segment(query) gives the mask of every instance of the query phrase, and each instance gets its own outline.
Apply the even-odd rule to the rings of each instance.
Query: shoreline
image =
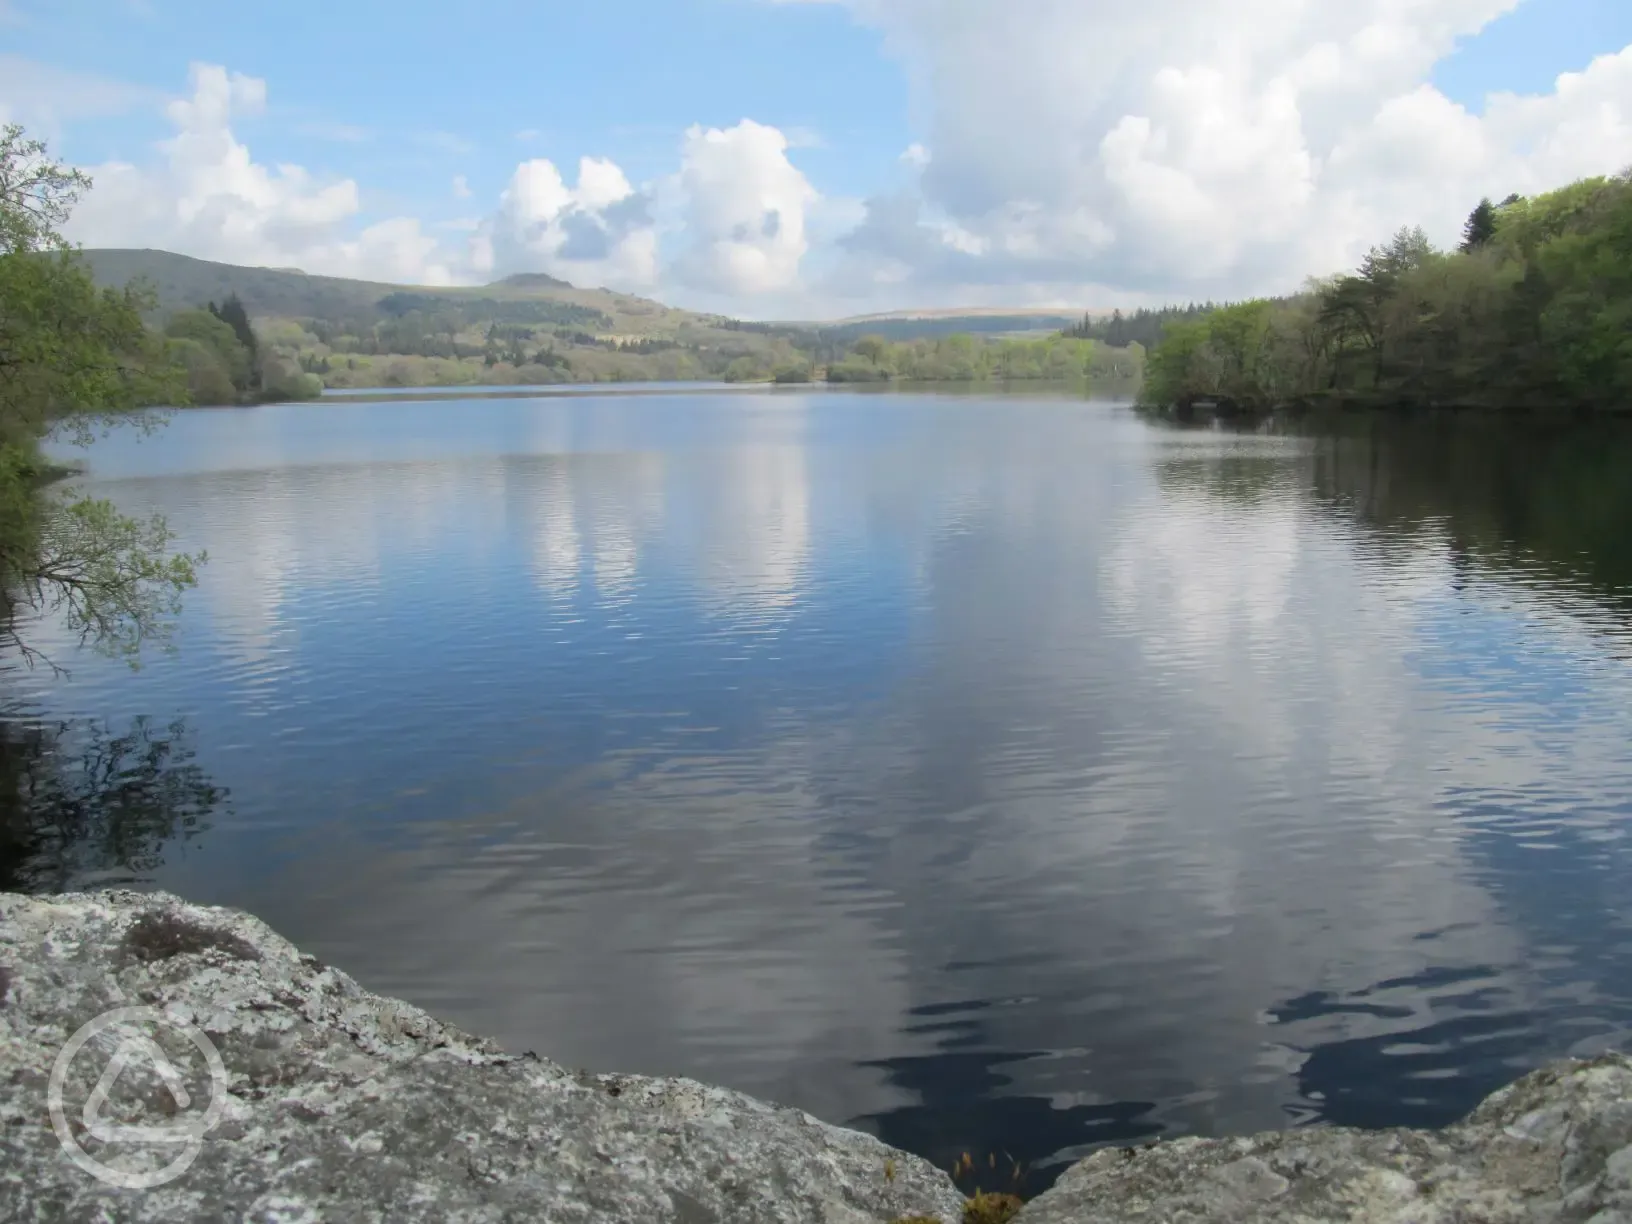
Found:
[[[570,1071],[534,1054],[512,1055],[405,1002],[373,994],[239,910],[192,905],[170,894],[114,891],[35,897],[0,893],[0,1080],[14,1087],[0,1104],[0,1219],[94,1218],[143,1224],[225,1219],[534,1220],[631,1224],[936,1224],[1009,1219],[1009,1214],[977,1216],[946,1171],[862,1133],[697,1081]],[[1194,1224],[1451,1224],[1462,1221],[1565,1220],[1614,1224],[1632,1214],[1632,1057],[1610,1054],[1543,1067],[1493,1094],[1464,1120],[1440,1131],[1303,1127],[1239,1138],[1177,1138],[1138,1149],[1102,1149],[1069,1168],[1054,1186],[1011,1215],[1018,1224],[1103,1224],[1184,1219]],[[52,1090],[64,1118],[86,1108],[103,1067],[71,1043],[77,1031],[113,1008],[143,1007],[163,1052],[184,1064],[190,1032],[219,1052],[219,1074],[197,1073],[190,1086],[217,1111],[187,1169],[162,1187],[131,1190],[90,1175],[58,1135],[71,1134],[81,1155],[133,1178],[169,1160],[132,1142],[107,1143],[48,1116]],[[159,1123],[176,1109],[158,1092],[120,1102],[124,1122]]]

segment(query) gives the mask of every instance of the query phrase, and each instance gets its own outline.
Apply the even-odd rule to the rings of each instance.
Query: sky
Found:
[[[1632,165],[1632,4],[1620,0],[900,0],[468,0],[452,9],[408,0],[283,0],[276,6],[181,0],[0,0],[0,120],[19,122],[95,180],[67,232],[86,246],[157,247],[211,259],[405,283],[477,284],[532,270],[752,319],[816,319],[911,307],[1059,306],[1083,309],[1282,292],[1347,266],[1401,225],[1418,224],[1447,245],[1478,198],[1532,193]]]

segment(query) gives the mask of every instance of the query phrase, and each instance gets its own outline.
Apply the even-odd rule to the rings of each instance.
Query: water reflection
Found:
[[[936,1160],[999,1149],[1050,1171],[1099,1143],[1315,1121],[1441,1122],[1536,1060],[1624,1041],[1632,1014],[1631,944],[1617,900],[1632,787],[1632,675],[1624,615],[1626,491],[1609,479],[1632,433],[1514,441],[1494,426],[1353,422],[1250,434],[1157,428],[1120,409],[1062,401],[829,395],[284,408],[177,418],[170,450],[107,453],[98,490],[132,509],[156,510],[212,557],[174,656],[133,677],[87,662],[38,697],[71,712],[189,711],[201,761],[233,791],[235,818],[153,878],[200,900],[243,905],[357,977],[522,1048],[591,1067],[696,1075],[869,1127]]]
[[[15,713],[0,721],[0,891],[47,892],[70,888],[127,886],[147,882],[166,860],[208,829],[215,809],[227,800],[227,791],[215,785],[195,762],[183,722],[156,730],[144,716],[133,720],[125,734],[113,737],[102,725],[31,721]]]

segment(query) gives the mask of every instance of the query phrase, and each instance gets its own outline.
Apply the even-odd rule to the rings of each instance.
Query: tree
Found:
[[[875,366],[879,366],[890,349],[889,342],[877,335],[864,335],[855,341],[852,347],[855,353]]]
[[[1487,197],[1482,199],[1470,214],[1463,229],[1463,238],[1460,249],[1466,254],[1487,246],[1494,238],[1496,233],[1496,208]]]
[[[1531,198],[1482,203],[1469,219],[1462,251],[1438,253],[1419,230],[1406,229],[1368,253],[1357,272],[1316,283],[1297,297],[1215,310],[1191,323],[1171,326],[1146,363],[1145,402],[1168,408],[1212,397],[1255,409],[1330,401],[1351,406],[1517,408],[1624,411],[1632,401],[1632,172],[1610,178],[1586,179]]]
[[[258,368],[259,346],[247,312],[235,293],[228,296],[219,309],[211,302],[208,308],[210,313],[229,326],[248,356],[252,371]]]
[[[764,371],[759,362],[752,357],[745,355],[733,360],[722,374],[725,382],[743,382],[756,381],[764,377]]]
[[[253,358],[229,323],[212,311],[200,310],[180,311],[166,323],[165,335],[174,340],[188,340],[196,342],[215,357],[240,395],[249,393],[253,382]]]
[[[188,400],[195,405],[230,405],[239,402],[239,390],[234,385],[227,369],[217,354],[200,342],[189,338],[171,339],[167,347],[170,361],[184,371]]]
[[[84,444],[116,421],[156,422],[141,409],[183,397],[182,371],[168,360],[163,339],[148,330],[141,319],[152,299],[134,289],[100,289],[57,230],[90,180],[50,159],[44,142],[26,139],[20,125],[0,127],[0,645],[18,650],[29,663],[42,656],[23,639],[25,613],[56,612],[83,643],[136,660],[142,642],[165,636],[183,590],[195,583],[196,557],[167,554],[172,537],[160,516],[139,521],[119,514],[110,502],[58,495],[45,487],[54,473],[40,446],[47,437],[61,436]]]

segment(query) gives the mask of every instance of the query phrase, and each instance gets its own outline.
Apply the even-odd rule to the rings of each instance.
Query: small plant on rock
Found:
[[[1014,1218],[1023,1205],[1021,1199],[1012,1194],[987,1194],[978,1190],[975,1195],[966,1202],[963,1214],[963,1224],[1006,1224]]]
[[[963,1205],[963,1224],[1008,1224],[1020,1211],[1022,1204],[1014,1195],[989,1195],[983,1190],[975,1190],[973,1198]]]

